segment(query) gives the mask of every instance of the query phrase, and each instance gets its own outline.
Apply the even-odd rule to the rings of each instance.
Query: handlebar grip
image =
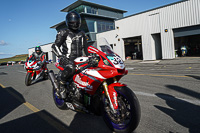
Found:
[[[89,65],[87,65],[83,67],[82,67],[76,72],[79,73],[84,70],[90,67],[91,67],[90,63]]]

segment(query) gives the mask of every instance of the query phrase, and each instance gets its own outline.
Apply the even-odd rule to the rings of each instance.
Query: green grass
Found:
[[[28,56],[28,54],[25,54],[21,55],[17,55],[13,57],[8,58],[0,59],[0,63],[11,61],[19,61],[24,60],[25,61]]]

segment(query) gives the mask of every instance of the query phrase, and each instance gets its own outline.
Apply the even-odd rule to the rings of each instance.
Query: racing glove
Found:
[[[93,67],[99,66],[98,65],[98,61],[96,57],[90,57],[88,60],[88,64]]]
[[[60,56],[58,56],[60,62],[59,63],[60,65],[64,65],[68,63],[69,61],[69,60],[66,56],[62,55]]]

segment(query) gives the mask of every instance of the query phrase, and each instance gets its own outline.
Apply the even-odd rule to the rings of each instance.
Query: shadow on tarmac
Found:
[[[195,79],[200,80],[200,76],[188,75],[184,75],[190,77],[191,77]]]
[[[5,116],[11,112],[16,108],[22,104],[25,103],[25,100],[23,96],[12,88],[13,87],[2,88],[0,85],[0,108],[1,106],[0,115],[0,119],[1,119]]]
[[[59,133],[67,133],[71,132],[76,133],[89,133],[87,132],[96,133],[111,133],[111,132],[104,122],[102,118],[103,117],[98,116],[81,113],[76,113],[76,114],[73,119],[69,126],[64,123],[51,114],[45,110],[43,110],[36,112],[35,113],[30,110],[27,107],[28,112],[33,112],[18,118],[15,115],[13,120],[12,116],[14,113],[19,114],[23,114],[27,110],[21,110],[24,108],[19,106],[23,105],[26,102],[24,98],[21,94],[11,87],[3,88],[0,85],[0,95],[1,93],[0,100],[0,132],[5,133]],[[10,121],[6,121],[7,119],[11,119]]]
[[[200,116],[199,114],[200,110],[200,106],[195,105],[183,100],[178,99],[175,97],[171,95],[160,93],[158,93],[155,95],[162,99],[166,101],[166,104],[170,107],[168,108],[156,105],[153,106],[170,116],[174,121],[183,126],[189,129],[189,133],[199,133],[200,131],[199,124],[200,126]]]
[[[6,75],[8,74],[4,72],[0,72],[0,75]]]
[[[182,93],[186,95],[188,95],[195,98],[200,99],[200,93],[196,92],[192,90],[191,90],[181,87],[173,85],[166,85],[166,87],[172,90],[174,90],[178,92]]]
[[[2,122],[4,117],[9,117],[9,114],[13,115],[13,113],[14,109],[16,113],[17,109],[20,111],[20,109],[22,109],[17,107],[21,106],[21,105],[26,102],[24,98],[21,94],[11,87],[3,88],[0,85],[0,95],[1,93],[0,102],[0,108],[1,106],[0,113],[0,131],[3,133],[28,133],[26,132],[33,133],[57,133],[61,132],[59,131],[53,126],[51,125],[53,124],[62,126],[62,128],[65,128],[68,132],[67,128],[69,128],[59,120],[45,110],[39,111],[35,113],[32,113],[28,115],[9,121],[5,122]]]
[[[74,133],[112,133],[111,131],[104,122],[102,117],[101,116],[97,116],[89,114],[77,113],[74,117],[74,118],[69,127],[70,131],[72,131]]]

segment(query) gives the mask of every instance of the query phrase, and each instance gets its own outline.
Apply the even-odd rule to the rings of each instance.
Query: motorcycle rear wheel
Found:
[[[55,93],[56,91],[54,87],[53,87],[52,91],[53,97],[54,102],[59,109],[64,110],[68,109],[68,108],[64,100],[60,98],[57,97]]]
[[[31,79],[32,73],[27,73],[25,80],[25,85],[28,86],[31,84]]]
[[[125,87],[115,87],[115,89],[118,95],[117,100],[118,98],[118,109],[117,114],[112,113],[112,111],[109,105],[107,98],[103,98],[102,115],[104,120],[107,125],[112,131],[119,132],[123,132],[128,133],[134,131],[137,127],[139,123],[141,115],[140,107],[139,102],[136,96],[128,87],[124,86]]]

